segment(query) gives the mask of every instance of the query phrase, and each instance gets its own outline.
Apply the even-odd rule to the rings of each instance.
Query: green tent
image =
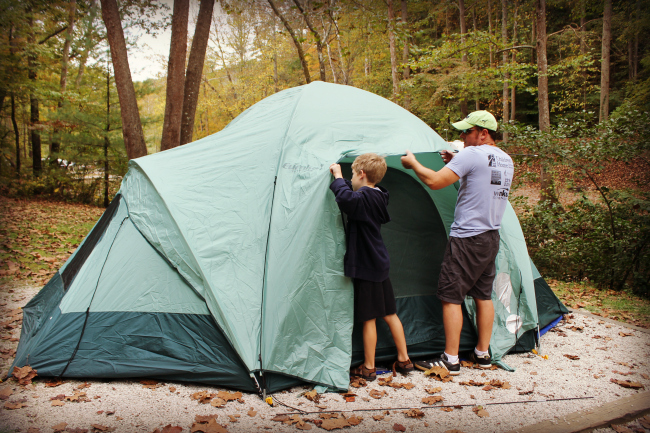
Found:
[[[399,154],[410,148],[425,165],[437,169],[444,165],[437,151],[448,148],[446,143],[421,120],[388,100],[352,87],[317,82],[280,92],[257,103],[235,119],[221,132],[184,146],[131,161],[118,195],[76,252],[24,310],[23,328],[14,366],[30,365],[42,376],[115,378],[136,377],[194,381],[249,391],[273,391],[306,382],[347,390],[350,362],[361,357],[360,337],[353,335],[353,283],[342,274],[345,245],[343,218],[328,187],[332,179],[327,166],[339,160],[347,170],[354,156],[368,151],[386,155],[389,168],[383,184],[391,193],[389,212],[394,220],[383,228],[391,259],[391,275],[412,356],[439,354],[444,346],[440,305],[435,295],[440,263],[454,213],[456,186],[432,192],[399,163]],[[541,279],[531,265],[521,230],[513,209],[509,206],[502,227],[494,295],[497,314],[492,345],[493,358],[498,361],[527,334],[526,346],[535,345],[534,330],[540,325],[535,282]],[[470,299],[466,304],[462,348],[467,350],[475,345],[474,307]],[[394,356],[392,341],[379,340],[378,357]],[[552,302],[551,320],[567,310],[557,302]]]

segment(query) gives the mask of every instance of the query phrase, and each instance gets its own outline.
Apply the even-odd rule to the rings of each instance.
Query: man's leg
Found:
[[[463,324],[462,308],[460,304],[455,304],[443,301],[441,301],[443,309],[443,322],[445,334],[445,351],[448,355],[457,356],[459,349],[461,332]]]
[[[364,322],[363,327],[364,360],[365,358],[364,364],[367,369],[375,369],[375,353],[377,340],[376,323],[376,319],[372,319]]]
[[[398,361],[403,362],[407,361],[409,358],[407,351],[407,348],[403,326],[397,314],[394,314],[383,317],[385,321],[389,327],[391,333],[397,349],[398,355]]]
[[[474,299],[476,304],[477,310],[478,343],[477,344],[476,349],[482,352],[488,352],[491,337],[494,318],[494,306],[492,300],[484,300]],[[445,321],[445,331],[447,325]]]

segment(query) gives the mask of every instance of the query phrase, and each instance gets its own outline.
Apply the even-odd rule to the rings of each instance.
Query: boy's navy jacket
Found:
[[[387,190],[379,186],[379,190],[367,187],[362,187],[357,191],[353,191],[350,181],[342,178],[334,180],[330,186],[335,195],[338,206],[348,217],[347,238],[347,249],[344,259],[345,276],[376,282],[380,282],[388,279],[390,263],[389,255],[380,232],[381,225],[391,221],[387,209],[389,194]]]

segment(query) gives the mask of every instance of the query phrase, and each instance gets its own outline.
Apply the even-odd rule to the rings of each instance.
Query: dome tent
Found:
[[[119,192],[90,234],[54,277],[25,307],[23,328],[14,366],[30,365],[42,376],[97,378],[153,377],[164,380],[188,380],[251,391],[275,391],[304,381],[347,390],[350,361],[361,347],[353,343],[352,281],[342,275],[345,235],[342,217],[328,187],[332,179],[327,166],[339,160],[348,169],[354,155],[373,151],[387,156],[389,170],[383,182],[392,195],[388,210],[394,220],[383,229],[391,259],[391,275],[411,354],[423,356],[441,352],[444,347],[440,305],[435,296],[437,277],[455,206],[455,186],[432,192],[399,163],[399,154],[410,148],[425,165],[437,169],[443,164],[438,152],[448,145],[420,119],[384,98],[353,87],[316,82],[277,93],[255,104],[217,134],[171,150],[132,160]],[[509,205],[503,224],[494,298],[497,313],[491,351],[496,361],[539,325],[533,270],[516,216]],[[471,347],[476,342],[473,327],[475,310],[468,299],[461,347]],[[394,355],[391,341],[379,341],[378,357]]]

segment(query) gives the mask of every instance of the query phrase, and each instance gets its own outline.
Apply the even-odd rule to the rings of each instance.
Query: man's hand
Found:
[[[445,163],[449,163],[454,156],[454,153],[446,150],[439,151],[442,158]]]
[[[341,166],[338,164],[335,163],[330,165],[329,170],[334,177],[338,179],[338,178],[342,178],[342,175]]]
[[[417,161],[413,153],[408,150],[407,150],[405,155],[401,157],[401,162],[404,168],[409,169],[413,169],[415,164],[417,163]]]

